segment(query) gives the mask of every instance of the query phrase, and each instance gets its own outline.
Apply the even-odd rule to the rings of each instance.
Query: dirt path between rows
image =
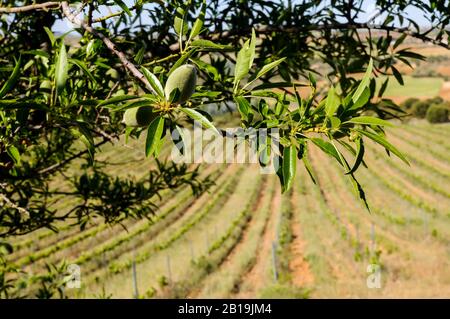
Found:
[[[241,291],[236,294],[233,298],[256,298],[259,290],[264,287],[265,282],[264,278],[266,278],[268,272],[268,268],[271,264],[269,261],[272,247],[272,242],[275,238],[276,234],[276,224],[278,215],[281,208],[281,192],[277,185],[271,204],[271,210],[269,219],[264,231],[254,266],[244,275],[241,281]]]
[[[264,192],[269,182],[268,178],[264,178],[260,187],[258,191],[257,189],[258,194],[256,199],[251,208],[255,213],[250,220],[246,225],[242,235],[238,243],[236,244],[228,255],[215,272],[217,272],[224,268],[229,267],[229,266],[237,252],[238,252],[246,241],[248,236],[248,230],[252,228],[253,224],[257,221],[256,214],[259,214],[262,208],[263,200],[259,200],[263,195],[264,197]],[[201,285],[190,292],[187,298],[191,299],[196,298],[202,291],[203,286]]]
[[[305,242],[302,235],[302,230],[298,216],[299,212],[298,202],[295,195],[291,199],[292,206],[294,211],[293,213],[292,226],[293,240],[291,246],[291,254],[292,258],[289,264],[289,268],[291,272],[292,284],[297,287],[304,287],[310,285],[314,282],[314,277],[310,269],[309,263],[306,261],[304,252],[306,243]]]

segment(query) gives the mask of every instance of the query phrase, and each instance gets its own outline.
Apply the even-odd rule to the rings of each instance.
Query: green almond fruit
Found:
[[[127,126],[134,127],[143,127],[147,126],[156,118],[157,114],[153,110],[151,106],[142,106],[140,107],[131,108],[126,110],[123,117],[123,121]]]
[[[186,102],[192,95],[195,91],[195,88],[197,80],[197,71],[195,67],[191,65],[186,64],[179,67],[172,72],[169,77],[166,83],[164,91],[167,99],[169,99],[172,92],[178,88],[180,95],[172,102],[182,104]]]

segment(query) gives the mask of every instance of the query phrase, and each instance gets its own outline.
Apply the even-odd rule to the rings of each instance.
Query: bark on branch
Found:
[[[400,27],[381,25],[373,25],[369,23],[359,23],[353,22],[351,23],[322,24],[300,27],[291,27],[275,26],[255,28],[255,32],[258,34],[285,33],[296,34],[307,31],[339,30],[374,30],[395,32],[402,34],[406,34],[411,37],[443,47],[450,50],[450,43],[434,39],[426,35],[427,32],[421,33],[410,29],[406,27]],[[227,38],[235,36],[247,35],[251,33],[251,28],[242,28],[240,29],[234,29],[225,31],[218,33],[209,34],[206,38],[214,40],[218,40],[222,38]],[[173,51],[178,50],[178,44],[174,44],[169,47]]]
[[[17,7],[0,7],[0,13],[19,13],[34,10],[43,10],[56,9],[60,7],[61,3],[59,2],[44,2],[46,3],[34,4],[25,6]]]
[[[62,1],[61,5],[63,13],[71,23],[81,26],[85,30],[103,41],[108,48],[119,58],[123,65],[133,76],[144,84],[146,88],[150,90],[153,94],[157,95],[157,93],[152,87],[148,81],[142,73],[136,67],[133,63],[128,60],[124,53],[118,50],[113,42],[107,37],[93,28],[77,17],[73,14],[67,1]]]

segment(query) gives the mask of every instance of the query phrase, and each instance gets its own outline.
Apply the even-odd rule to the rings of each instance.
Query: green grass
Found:
[[[392,97],[433,97],[438,95],[440,90],[443,83],[443,79],[431,77],[432,78],[416,78],[409,76],[403,76],[404,86],[400,85],[393,77],[390,77],[388,86],[385,93],[385,96]],[[383,83],[386,77],[380,77],[377,81],[379,87]]]

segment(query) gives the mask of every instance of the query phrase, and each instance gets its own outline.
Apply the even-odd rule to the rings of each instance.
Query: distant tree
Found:
[[[449,121],[449,112],[450,106],[447,104],[434,104],[429,107],[426,114],[426,119],[431,123],[444,123]]]
[[[416,103],[419,102],[419,99],[415,98],[408,98],[401,104],[403,109],[407,111],[411,110],[412,106]]]
[[[425,118],[427,113],[427,111],[431,104],[430,103],[428,100],[422,100],[424,101],[419,101],[413,104],[411,111],[412,115],[418,118]]]
[[[370,138],[406,162],[402,154],[385,139],[383,126],[401,110],[393,102],[382,98],[389,79],[378,85],[373,77],[392,74],[398,82],[404,83],[397,65],[425,58],[402,45],[408,37],[448,48],[449,20],[448,0],[376,0],[377,9],[367,20],[367,2],[360,0],[305,1],[231,0],[187,1],[137,0],[132,7],[118,0],[51,1],[7,0],[0,3],[0,196],[0,237],[5,240],[0,253],[0,295],[15,296],[22,294],[9,273],[16,270],[6,257],[11,247],[5,242],[9,237],[29,233],[41,228],[55,229],[55,222],[68,220],[82,228],[98,218],[108,223],[117,223],[129,218],[142,218],[153,213],[155,199],[161,191],[189,184],[195,193],[203,192],[210,183],[200,178],[198,170],[170,163],[161,163],[144,178],[137,181],[107,174],[95,156],[101,146],[125,135],[135,138],[143,132],[147,134],[146,153],[150,156],[157,155],[163,136],[177,126],[188,126],[194,118],[208,127],[214,127],[214,121],[204,109],[206,105],[217,104],[223,109],[233,102],[239,111],[243,128],[279,128],[281,142],[279,177],[284,191],[289,189],[295,176],[295,162],[299,157],[308,169],[308,147],[317,147],[338,162],[361,199],[365,202],[365,195],[354,174],[364,157],[364,141]],[[196,65],[199,78],[195,92],[186,103],[178,103],[181,92],[163,93],[163,85],[172,71],[182,64]],[[124,110],[139,106],[152,106],[156,117],[148,127],[131,128],[121,123]],[[55,35],[51,30],[54,22],[63,18],[72,23],[80,43],[68,46],[67,35]],[[63,214],[53,208],[52,198],[60,193],[78,203]],[[409,9],[420,12],[429,20],[431,28],[424,30],[406,13]],[[65,192],[51,187],[51,182],[59,178],[65,179],[71,188]],[[310,87],[311,95],[301,98],[296,89],[301,86]],[[267,151],[271,140],[259,141],[261,151]],[[99,17],[98,12],[111,12]],[[38,296],[54,296],[46,292]]]

